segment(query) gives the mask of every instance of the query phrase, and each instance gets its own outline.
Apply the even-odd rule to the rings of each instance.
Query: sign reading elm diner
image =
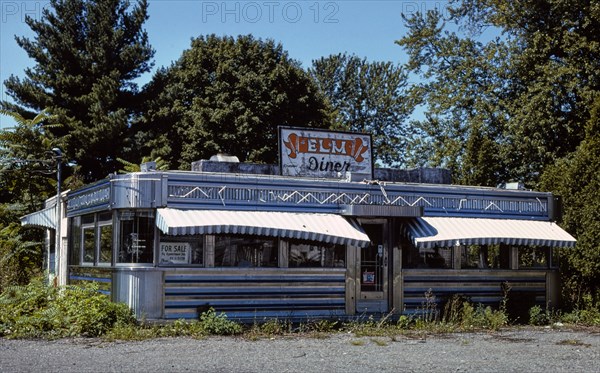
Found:
[[[350,174],[359,174],[372,179],[373,169],[371,139],[370,135],[355,133],[326,131],[302,128],[279,127],[280,166],[282,175],[291,176],[331,177],[335,178],[346,177]]]

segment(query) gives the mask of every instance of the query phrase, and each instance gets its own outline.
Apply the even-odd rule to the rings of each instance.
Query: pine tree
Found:
[[[143,25],[147,18],[148,1],[142,0],[132,7],[128,1],[116,0],[50,0],[50,6],[44,9],[41,19],[26,18],[26,22],[35,34],[34,38],[15,37],[17,42],[35,62],[34,67],[26,69],[24,79],[12,75],[4,82],[9,96],[13,98],[14,102],[2,102],[2,108],[21,113],[26,117],[47,107],[64,126],[51,130],[54,135],[64,140],[64,150],[69,159],[77,163],[79,171],[87,182],[95,180],[117,170],[120,166],[116,160],[127,146],[128,131],[131,118],[139,106],[138,90],[134,80],[150,69],[154,51],[150,47]]]

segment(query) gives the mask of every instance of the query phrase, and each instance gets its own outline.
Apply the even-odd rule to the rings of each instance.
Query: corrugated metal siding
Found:
[[[203,272],[181,271],[165,271],[165,310],[164,315],[166,319],[197,318],[204,309],[211,307],[218,312],[223,312],[230,318],[248,321],[260,321],[266,318],[282,318],[296,320],[341,316],[345,315],[345,270],[312,270],[278,269],[268,270],[228,269],[207,269]]]
[[[430,290],[434,296],[439,311],[443,312],[443,304],[455,294],[460,294],[470,299],[474,303],[498,307],[503,298],[502,284],[506,283],[510,286],[509,297],[513,294],[519,294],[535,300],[535,304],[544,305],[546,301],[546,271],[489,271],[467,270],[405,270],[403,276],[405,313],[413,313],[422,310],[427,302],[425,294]]]

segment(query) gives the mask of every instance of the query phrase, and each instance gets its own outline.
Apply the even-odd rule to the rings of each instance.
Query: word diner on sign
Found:
[[[346,177],[352,173],[372,176],[372,156],[371,137],[365,134],[316,130],[310,130],[303,128],[280,127],[279,135],[280,163],[282,175],[291,176],[336,177]]]

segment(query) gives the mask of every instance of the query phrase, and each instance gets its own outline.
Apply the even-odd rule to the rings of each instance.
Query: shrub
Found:
[[[541,325],[547,325],[549,322],[549,316],[547,311],[542,309],[539,305],[530,308],[529,313],[529,324],[538,326]]]
[[[200,315],[200,324],[203,329],[207,334],[216,335],[236,335],[242,333],[242,328],[240,324],[228,319],[226,315],[222,313],[217,314],[213,308],[211,308]]]
[[[45,285],[42,280],[38,279],[25,286],[11,287],[0,295],[0,336],[4,336],[16,338],[55,338],[77,336],[88,336],[93,337],[102,335],[117,325],[136,325],[136,320],[131,310],[124,304],[111,302],[107,296],[100,293],[96,284],[82,288],[72,286],[56,288]]]

